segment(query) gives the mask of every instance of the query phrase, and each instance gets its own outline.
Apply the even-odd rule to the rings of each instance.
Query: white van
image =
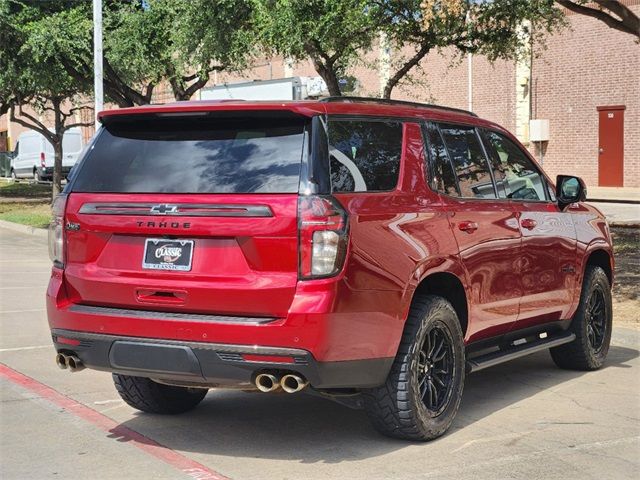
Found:
[[[53,178],[54,152],[52,145],[40,133],[30,130],[19,135],[11,165],[11,177],[16,178],[33,178],[37,180],[49,180]],[[80,127],[69,129],[63,136],[62,176],[66,177],[78,159],[83,147],[82,135]]]

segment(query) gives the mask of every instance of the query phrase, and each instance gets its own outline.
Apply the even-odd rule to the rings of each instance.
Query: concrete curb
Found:
[[[4,228],[10,230],[20,233],[31,235],[41,238],[48,239],[48,231],[45,229],[28,226],[2,220],[0,220],[0,228]]]
[[[640,221],[610,221],[608,225],[612,228],[623,228],[636,229],[640,228]]]

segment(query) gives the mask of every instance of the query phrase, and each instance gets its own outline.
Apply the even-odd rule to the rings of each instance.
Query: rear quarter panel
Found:
[[[327,343],[338,352],[352,348],[354,336],[365,337],[365,344],[370,346],[370,351],[360,353],[375,356],[392,357],[396,354],[415,288],[423,278],[432,273],[443,271],[464,273],[458,259],[457,246],[450,229],[447,212],[443,208],[438,195],[428,190],[425,184],[424,149],[420,126],[416,123],[406,123],[404,127],[404,144],[399,186],[392,192],[334,194],[350,215],[350,243],[344,271],[338,286],[336,311],[352,313],[350,320],[340,321],[329,330],[333,338]]]

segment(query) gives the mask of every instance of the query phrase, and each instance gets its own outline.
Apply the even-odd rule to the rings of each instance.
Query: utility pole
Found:
[[[102,27],[102,0],[93,0],[93,15],[94,37],[94,95],[95,102],[94,104],[95,126],[96,132],[99,126],[97,118],[98,113],[103,109],[103,62]]]
[[[467,84],[468,106],[467,108],[469,111],[473,111],[473,54],[469,52],[467,55],[467,62],[468,86]]]

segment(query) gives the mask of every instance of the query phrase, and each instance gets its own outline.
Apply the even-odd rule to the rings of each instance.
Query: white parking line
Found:
[[[9,290],[28,289],[32,289],[35,287],[32,285],[30,286],[22,286],[4,287],[0,287],[0,290]]]
[[[16,310],[0,311],[0,315],[12,313],[19,313],[38,312],[43,312],[47,310],[43,308],[41,309],[34,309]]]
[[[20,347],[8,348],[0,349],[0,352],[9,352],[16,351],[31,350],[47,348],[53,348],[53,345],[41,345],[37,346],[32,346]]]

